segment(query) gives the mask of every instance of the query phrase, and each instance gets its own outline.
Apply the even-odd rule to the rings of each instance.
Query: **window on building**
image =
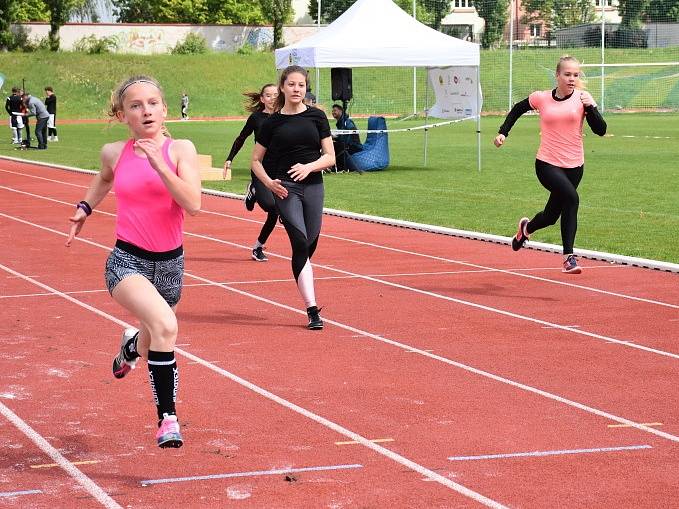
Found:
[[[595,0],[595,3],[596,7],[601,7],[602,5],[604,6],[611,7],[613,4],[613,0]]]
[[[541,36],[542,30],[542,25],[540,24],[530,24],[530,36],[534,38],[539,37]]]
[[[471,8],[473,5],[473,0],[454,0],[454,7],[457,8]]]

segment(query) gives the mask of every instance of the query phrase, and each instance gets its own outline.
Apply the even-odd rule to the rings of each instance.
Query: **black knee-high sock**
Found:
[[[163,419],[163,414],[176,415],[175,405],[179,379],[178,370],[173,352],[158,352],[149,350],[148,359],[148,365],[150,382],[156,405],[159,419]]]

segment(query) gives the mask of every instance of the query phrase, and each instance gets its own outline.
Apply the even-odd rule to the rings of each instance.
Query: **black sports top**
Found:
[[[257,142],[268,150],[262,163],[269,176],[274,179],[293,181],[288,172],[292,166],[298,163],[306,164],[315,161],[321,157],[321,140],[331,136],[329,122],[324,112],[317,108],[307,107],[306,111],[296,114],[288,115],[277,112],[270,116],[262,125],[258,134]],[[322,172],[313,172],[300,182],[310,184],[322,182]]]

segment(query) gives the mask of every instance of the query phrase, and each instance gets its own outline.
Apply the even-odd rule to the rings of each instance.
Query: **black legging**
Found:
[[[577,188],[583,176],[584,165],[574,168],[561,168],[536,159],[535,167],[537,176],[541,184],[549,191],[550,195],[544,210],[536,214],[526,227],[526,231],[530,234],[538,230],[555,224],[561,216],[561,231],[563,250],[563,254],[572,254],[577,228],[577,216],[579,204],[579,199]]]
[[[288,195],[285,199],[275,198],[278,209],[289,237],[292,249],[292,268],[294,277],[297,281],[302,270],[307,262],[313,255],[316,249],[321,228],[323,208],[324,192],[323,183],[307,184],[284,181],[283,184],[288,191]]]
[[[255,198],[257,203],[267,214],[267,218],[261,229],[258,239],[259,244],[264,245],[275,228],[278,218],[278,213],[272,192],[258,179],[253,174],[252,178],[252,182],[255,189]]]

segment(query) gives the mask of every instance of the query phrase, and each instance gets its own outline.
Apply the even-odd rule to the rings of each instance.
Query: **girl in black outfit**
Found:
[[[543,211],[537,213],[531,221],[526,217],[520,219],[517,233],[512,241],[512,248],[516,251],[521,249],[532,233],[555,223],[561,216],[561,232],[564,258],[562,272],[578,275],[582,270],[572,252],[577,228],[577,216],[579,204],[577,189],[584,173],[584,152],[582,138],[583,116],[595,134],[602,136],[606,133],[607,126],[591,95],[583,89],[579,62],[574,57],[564,56],[559,61],[556,68],[557,88],[550,90],[535,92],[512,108],[494,141],[498,148],[502,146],[512,127],[521,115],[531,110],[539,110],[541,141],[535,164],[538,180],[551,193]]]
[[[242,94],[250,100],[246,108],[251,114],[241,132],[234,142],[224,164],[224,179],[231,167],[232,161],[244,144],[247,138],[253,133],[257,142],[259,129],[263,123],[274,111],[278,90],[275,84],[265,84],[259,92],[250,92]],[[278,216],[272,192],[262,184],[251,170],[251,181],[247,186],[245,203],[247,210],[252,211],[256,202],[268,215],[252,251],[252,260],[263,262],[269,260],[263,252],[265,244],[276,225]]]
[[[307,308],[308,329],[322,329],[323,325],[316,302],[312,267],[310,260],[316,248],[321,228],[324,193],[322,171],[336,164],[329,123],[325,114],[317,108],[303,104],[308,78],[307,70],[298,66],[289,66],[282,72],[279,83],[276,112],[260,126],[252,158],[252,169],[259,180],[273,192],[278,210],[291,243],[292,251],[292,269],[298,288]]]

